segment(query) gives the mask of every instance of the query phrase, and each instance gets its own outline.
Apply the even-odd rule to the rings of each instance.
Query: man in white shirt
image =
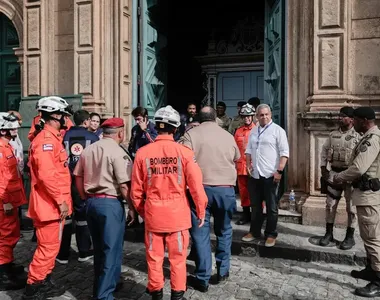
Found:
[[[244,241],[252,241],[261,237],[261,228],[264,220],[262,202],[264,199],[266,204],[267,218],[265,233],[266,242],[265,247],[274,247],[277,236],[278,206],[278,190],[279,186],[285,166],[289,157],[289,147],[286,133],[283,128],[273,122],[271,110],[267,104],[262,104],[257,107],[257,112],[258,126],[254,127],[251,131],[247,147],[245,151],[248,171],[251,176],[249,186],[251,205],[251,223],[250,232],[241,239]]]

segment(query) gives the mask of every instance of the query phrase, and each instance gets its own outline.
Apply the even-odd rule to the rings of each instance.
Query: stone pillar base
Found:
[[[306,200],[302,207],[302,224],[304,225],[321,226],[325,226],[326,222],[325,220],[325,216],[326,196],[309,196]],[[345,205],[345,200],[343,196],[339,203],[337,212],[335,220],[335,226],[339,227],[343,227],[343,228],[347,226],[347,215]]]

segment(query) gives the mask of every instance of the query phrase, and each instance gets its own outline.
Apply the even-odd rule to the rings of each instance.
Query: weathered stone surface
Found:
[[[187,300],[223,300],[246,299],[306,299],[332,299],[336,300],[345,299],[361,299],[352,294],[355,287],[364,286],[366,282],[351,278],[349,273],[353,267],[349,266],[321,263],[315,263],[299,262],[280,259],[269,259],[257,257],[239,257],[232,257],[229,281],[216,285],[211,285],[208,293],[204,294],[189,288],[185,295]],[[92,262],[77,263],[77,253],[73,251],[69,264],[65,266],[57,264],[53,272],[53,279],[57,285],[63,287],[60,291],[60,295],[50,299],[57,300],[84,300],[91,299],[92,287]],[[126,242],[125,245],[123,270],[125,271],[122,276],[124,283],[122,290],[115,294],[115,298],[126,300],[132,299],[149,300],[150,296],[144,293],[147,282],[146,263],[143,244]],[[15,250],[16,262],[26,266],[31,260],[35,246],[30,240],[31,234],[25,232],[25,237],[21,239]],[[16,300],[21,299],[22,291],[12,291],[8,292],[0,292],[0,300]],[[165,272],[166,280],[164,290],[164,299],[170,299],[170,290],[169,273]],[[193,269],[194,264],[188,261],[188,271]],[[165,259],[165,270],[170,266]],[[74,238],[72,248],[76,249]]]

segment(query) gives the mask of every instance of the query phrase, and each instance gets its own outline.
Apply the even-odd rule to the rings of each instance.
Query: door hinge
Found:
[[[141,52],[141,44],[139,41],[137,44],[137,48],[138,52]]]
[[[137,12],[138,16],[141,16],[141,8],[139,5],[137,8]]]

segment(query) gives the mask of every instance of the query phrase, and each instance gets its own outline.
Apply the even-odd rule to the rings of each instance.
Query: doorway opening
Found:
[[[19,40],[17,32],[12,22],[4,14],[0,13],[0,111],[5,112],[11,110],[18,110],[21,99],[21,74],[20,65],[13,49],[19,47]]]
[[[199,108],[204,105],[214,106],[219,100],[227,104],[227,114],[232,118],[236,113],[237,102],[246,101],[252,97],[259,97],[263,103],[271,104],[274,115],[274,121],[285,126],[283,87],[284,51],[284,0],[268,0],[256,1],[254,5],[248,0],[240,0],[233,2],[227,0],[180,2],[169,5],[169,0],[139,0],[139,74],[138,78],[139,86],[138,103],[148,108],[152,115],[161,105],[170,104],[181,112],[185,112],[188,102],[195,102]]]

